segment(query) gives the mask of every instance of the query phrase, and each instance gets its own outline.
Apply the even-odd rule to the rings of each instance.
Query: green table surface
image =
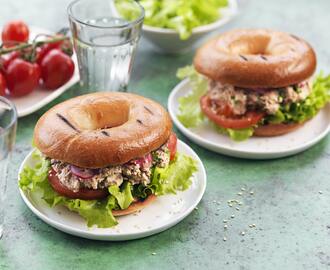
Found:
[[[325,138],[318,144],[305,152],[292,157],[269,161],[256,161],[231,158],[205,150],[191,142],[178,132],[179,137],[193,148],[203,161],[207,171],[208,181],[206,192],[197,210],[176,226],[162,233],[143,239],[125,242],[101,242],[88,240],[68,235],[49,226],[39,219],[29,210],[20,197],[17,186],[17,173],[19,165],[31,148],[31,139],[34,126],[39,117],[52,106],[66,99],[85,92],[76,85],[53,102],[36,113],[20,119],[18,123],[17,144],[10,170],[6,204],[6,220],[5,235],[0,241],[0,269],[154,269],[330,269],[330,137]],[[311,1],[307,0],[283,0],[269,1],[251,0],[241,15],[226,28],[243,27],[266,27],[288,31],[305,38],[314,46],[318,56],[318,68],[330,73],[330,0]],[[177,68],[190,63],[194,53],[178,56],[168,56],[154,53],[148,43],[142,39],[134,67],[130,90],[156,100],[166,106],[169,93],[178,82],[175,76]],[[30,24],[56,30],[67,25],[66,8],[68,0],[47,1],[43,0],[22,0],[10,1],[0,0],[0,25],[11,19],[23,19]],[[243,203],[239,211],[227,206],[227,200],[239,198]],[[255,191],[253,196],[245,192],[242,196],[236,195],[242,188]],[[224,231],[223,219],[229,219],[228,230]],[[249,224],[255,224],[256,228],[249,228]],[[222,241],[225,235],[228,241]]]

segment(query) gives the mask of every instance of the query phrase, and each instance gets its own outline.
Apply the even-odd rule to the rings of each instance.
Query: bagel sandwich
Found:
[[[222,133],[228,134],[233,140],[239,141],[247,139],[252,136],[272,137],[285,134],[294,131],[316,115],[320,109],[329,102],[330,77],[321,75],[312,80],[316,67],[316,55],[312,47],[305,41],[297,36],[277,31],[262,29],[239,29],[227,32],[209,41],[198,50],[193,61],[193,67],[187,67],[178,71],[178,76],[182,78],[189,77],[193,90],[188,96],[181,98],[178,119],[187,127],[193,127],[206,119],[212,123]]]
[[[191,177],[196,170],[196,162],[190,157],[177,152],[177,137],[172,131],[172,123],[166,110],[159,104],[149,99],[137,95],[125,93],[105,93],[99,92],[73,98],[57,105],[49,110],[38,120],[34,132],[34,144],[37,149],[32,156],[38,161],[35,167],[25,167],[20,176],[20,188],[29,192],[42,191],[44,200],[51,206],[63,205],[85,218],[88,226],[96,226],[102,228],[111,227],[117,224],[116,216],[128,215],[141,210],[161,195],[175,193],[189,188],[191,181]]]

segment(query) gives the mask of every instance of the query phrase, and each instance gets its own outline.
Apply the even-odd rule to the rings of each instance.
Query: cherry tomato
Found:
[[[16,58],[9,64],[6,73],[7,84],[10,95],[18,97],[18,96],[22,96],[28,94],[34,90],[38,86],[40,78],[40,70],[39,66],[35,63],[31,63],[19,58]]]
[[[67,55],[58,49],[53,49],[48,52],[42,60],[40,65],[41,69],[41,74],[45,88],[50,89],[55,89],[63,85],[68,81],[69,81],[72,76],[74,72],[74,68],[75,68],[73,60]]]
[[[54,170],[50,170],[48,177],[48,180],[53,189],[59,194],[69,198],[76,199],[92,200],[96,199],[100,199],[105,197],[109,194],[107,190],[108,189],[101,189],[97,190],[91,189],[81,189],[77,192],[74,192],[63,185],[61,183],[56,175],[56,173]]]
[[[7,85],[5,77],[1,72],[0,74],[0,94],[1,96],[5,96],[6,85]]]
[[[170,152],[170,160],[173,160],[175,157],[177,150],[177,138],[176,134],[172,132],[167,143],[167,146]]]
[[[11,21],[4,26],[2,33],[2,41],[5,45],[7,43],[6,47],[10,47],[16,44],[10,44],[10,42],[27,42],[29,38],[29,29],[27,25],[22,21]]]
[[[248,112],[244,115],[239,117],[235,117],[231,116],[231,117],[215,113],[211,108],[210,103],[210,99],[206,96],[202,96],[200,100],[200,102],[201,108],[204,114],[212,121],[218,125],[225,128],[237,129],[241,129],[250,127],[255,125],[264,117],[264,113],[256,112],[252,111]]]
[[[72,46],[71,41],[67,39],[68,40],[63,40],[55,42],[47,43],[37,48],[37,57],[36,62],[40,65],[43,59],[46,55],[47,53],[53,49],[59,49],[70,56],[72,55],[72,50],[73,50]],[[52,38],[60,37],[63,37],[63,35],[57,35]]]
[[[2,68],[5,72],[6,71],[10,63],[15,59],[19,57],[20,57],[20,52],[16,51],[13,52],[9,54],[4,56],[6,57],[3,58],[2,64]]]

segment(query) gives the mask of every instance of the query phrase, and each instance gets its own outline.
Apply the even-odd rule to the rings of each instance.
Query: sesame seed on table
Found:
[[[32,134],[35,123],[44,112],[56,104],[87,91],[75,85],[51,103],[33,114],[19,119],[18,124],[16,146],[10,167],[7,191],[5,231],[0,243],[0,269],[32,269],[36,270],[51,269],[190,269],[239,269],[244,270],[275,269],[328,269],[330,265],[330,246],[329,242],[330,230],[330,137],[328,136],[315,146],[300,154],[287,158],[264,161],[256,161],[232,158],[211,152],[196,145],[186,138],[176,129],[179,138],[190,145],[202,159],[207,170],[208,180],[206,192],[201,202],[189,216],[173,228],[159,234],[143,239],[124,242],[102,242],[83,239],[66,234],[51,227],[39,219],[29,210],[20,197],[17,185],[17,172],[20,164],[31,149]],[[330,73],[330,43],[329,20],[330,1],[286,0],[269,1],[249,0],[240,16],[223,29],[243,27],[263,27],[286,31],[306,39],[315,49],[318,59],[318,71],[322,70],[326,73]],[[169,92],[179,82],[175,75],[178,68],[191,63],[194,52],[177,56],[162,55],[154,52],[148,42],[142,38],[140,43],[133,69],[129,91],[149,97],[166,106]],[[22,19],[30,25],[39,26],[54,31],[68,25],[66,8],[70,0],[47,1],[43,0],[20,0],[10,1],[0,0],[0,26],[12,19]]]

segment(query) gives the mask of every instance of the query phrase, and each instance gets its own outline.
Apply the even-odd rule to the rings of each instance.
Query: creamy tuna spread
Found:
[[[86,179],[81,178],[72,172],[72,167],[70,164],[53,159],[50,160],[52,169],[56,172],[58,178],[62,185],[75,192],[78,192],[81,188],[96,189],[103,189],[108,187],[111,185],[115,185],[120,186],[125,179],[133,184],[142,184],[146,185],[150,183],[151,179],[151,169],[155,166],[163,168],[168,167],[170,160],[170,156],[169,151],[166,145],[163,145],[162,147],[143,158],[131,161],[123,165],[111,166],[93,170],[87,169],[88,171],[92,171],[93,176]]]
[[[291,103],[296,103],[307,98],[311,91],[311,85],[309,81],[305,81],[297,85],[285,87],[277,89],[262,89],[250,90],[242,88],[238,88],[231,85],[224,85],[219,82],[211,80],[209,83],[208,92],[207,94],[211,101],[212,109],[217,113],[220,108],[229,108],[233,115],[243,115],[250,110],[259,110],[271,115],[275,114],[279,109],[281,105],[285,105]]]

